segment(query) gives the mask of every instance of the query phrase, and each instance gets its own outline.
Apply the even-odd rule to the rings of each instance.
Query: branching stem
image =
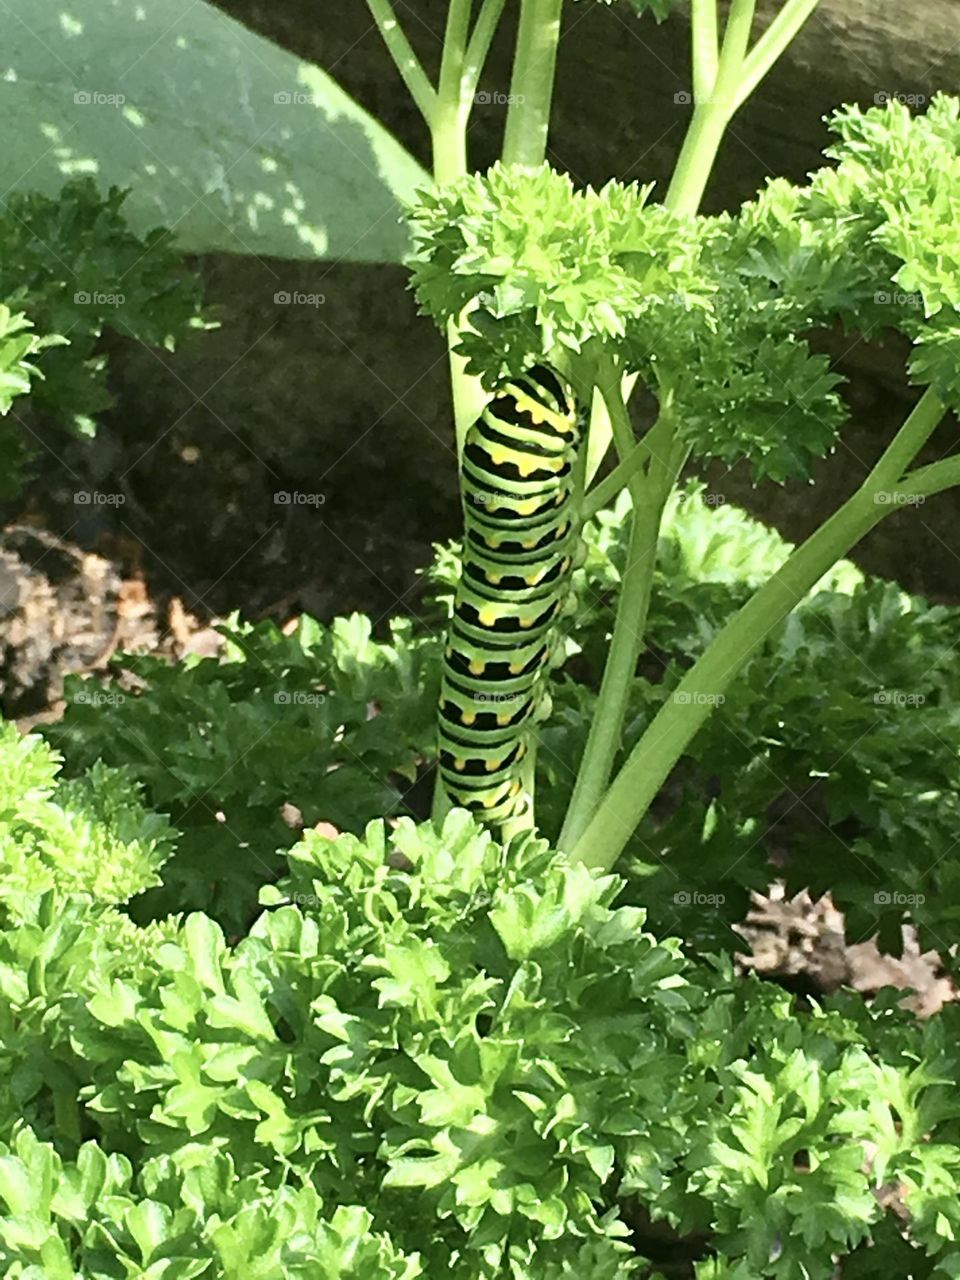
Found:
[[[390,55],[414,101],[428,125],[432,122],[437,100],[437,95],[397,18],[390,0],[367,0],[368,6]]]
[[[574,858],[594,867],[611,868],[670,773],[722,695],[769,633],[787,616],[837,561],[847,554],[883,517],[900,505],[887,488],[896,467],[903,471],[941,421],[945,408],[936,393],[929,389],[901,428],[893,442],[857,492],[799,548],[720,631],[653,719],[585,828],[567,846]],[[902,499],[938,492],[960,480],[960,458],[948,458],[907,476],[894,490]]]
[[[633,506],[628,547],[617,612],[599,696],[560,839],[561,848],[573,848],[601,800],[612,773],[646,629],[662,512],[688,451],[677,440],[669,394],[663,398],[660,417],[646,438],[649,460],[646,474],[636,471],[629,483]],[[626,463],[636,447],[616,371],[608,366],[601,386],[621,456]]]

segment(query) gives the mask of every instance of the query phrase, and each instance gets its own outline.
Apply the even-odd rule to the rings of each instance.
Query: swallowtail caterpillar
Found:
[[[499,826],[526,813],[531,802],[525,783],[524,760],[547,702],[546,679],[558,617],[567,605],[571,568],[579,538],[573,504],[575,462],[581,432],[572,388],[547,367],[539,365],[505,381],[465,437],[462,466],[465,531],[461,573],[445,648],[439,720],[439,754],[442,783],[451,802],[472,811],[486,823]]]

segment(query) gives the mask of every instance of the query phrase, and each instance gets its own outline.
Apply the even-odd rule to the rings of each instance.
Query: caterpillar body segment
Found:
[[[570,575],[578,539],[572,507],[574,465],[580,440],[580,426],[572,391],[552,370],[540,365],[504,383],[465,437],[462,467],[465,530],[462,571],[445,649],[439,722],[440,773],[450,801],[475,812],[489,824],[500,825],[525,813],[531,803],[524,778],[534,724],[546,710],[545,674],[552,658],[557,622],[567,603]]]

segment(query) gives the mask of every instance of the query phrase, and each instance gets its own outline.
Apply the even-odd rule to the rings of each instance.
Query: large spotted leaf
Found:
[[[132,188],[124,211],[138,232],[163,224],[172,227],[182,248],[290,257],[393,261],[404,253],[403,201],[428,178],[411,156],[320,69],[280,49],[201,0],[5,0],[0,7],[0,106],[5,142],[0,151],[0,192],[33,189],[55,195],[69,176],[91,174],[105,190],[112,185]]]

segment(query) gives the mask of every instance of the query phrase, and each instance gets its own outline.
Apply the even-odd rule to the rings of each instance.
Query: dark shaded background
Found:
[[[325,617],[359,607],[379,616],[417,605],[416,569],[428,560],[430,543],[457,534],[458,513],[444,348],[430,321],[418,317],[401,267],[276,261],[219,255],[197,262],[223,325],[172,356],[121,343],[113,353],[112,384],[118,400],[95,447],[76,446],[49,457],[28,496],[31,515],[82,544],[106,548],[128,568],[144,568],[156,589],[182,595],[189,609],[287,616],[300,607]],[[881,91],[929,97],[937,88],[956,92],[960,53],[954,0],[929,0],[905,10],[881,0],[826,0],[788,57],[736,120],[719,160],[706,208],[718,211],[751,196],[767,174],[803,179],[828,137],[821,117],[842,100],[870,104]],[[584,3],[567,5],[550,159],[585,183],[618,178],[665,181],[679,149],[690,108],[675,97],[689,89],[687,23],[682,15],[661,26],[627,17],[627,6]],[[818,468],[817,484],[753,490],[745,468],[712,468],[710,489],[746,506],[797,540],[809,532],[857,485],[911,405],[901,349],[873,347],[839,335],[829,348],[850,384],[853,418],[835,455]],[[223,10],[330,72],[426,163],[426,134],[385,53],[362,0],[220,1]],[[856,553],[863,566],[937,598],[957,599],[960,499],[944,494],[920,509],[892,515]],[[398,9],[427,65],[436,62],[446,0],[419,0]],[[498,154],[504,110],[478,105],[471,133],[471,160],[482,168]],[[128,497],[123,509],[78,513],[71,499],[80,477],[86,486],[118,489]],[[482,87],[505,90],[509,82],[512,19],[494,49]],[[278,490],[323,495],[322,505],[279,506],[273,497]],[[278,291],[324,295],[318,306],[277,306]],[[930,459],[951,447],[952,425],[928,449]]]

